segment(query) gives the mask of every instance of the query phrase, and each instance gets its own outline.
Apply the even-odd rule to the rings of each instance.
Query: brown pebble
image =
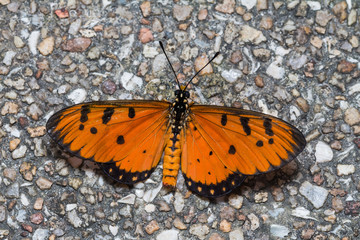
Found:
[[[340,141],[336,140],[335,140],[331,142],[330,146],[331,148],[339,151],[342,150],[342,146]]]
[[[272,193],[272,195],[275,201],[277,202],[281,202],[285,200],[285,196],[283,191],[282,188],[278,187],[274,187],[274,188],[271,193]]]
[[[39,224],[43,221],[44,218],[41,212],[37,212],[39,213],[32,214],[30,217],[30,221],[33,223],[38,225]]]
[[[347,5],[346,1],[342,1],[342,2],[337,3],[333,8],[332,10],[336,17],[339,19],[340,23],[344,23],[343,22],[347,17]]]
[[[197,72],[209,62],[209,60],[205,53],[198,57],[197,57],[194,64],[195,64],[195,71]],[[213,69],[210,63],[209,65],[202,70],[199,74],[200,76],[205,75],[213,73]]]
[[[67,9],[63,8],[62,9],[58,9],[53,12],[57,15],[57,17],[61,19],[64,18],[69,18],[69,13]]]
[[[50,189],[53,184],[53,182],[48,179],[47,179],[43,177],[39,177],[36,181],[37,186],[42,190],[45,190]]]
[[[236,64],[240,62],[241,60],[242,62],[242,54],[240,50],[236,50],[231,53],[230,62],[233,62],[231,63]]]
[[[102,91],[106,94],[113,95],[116,90],[116,85],[114,81],[110,80],[106,80],[105,83],[104,81],[101,87]]]
[[[302,239],[308,240],[311,239],[315,232],[315,230],[313,229],[304,229],[301,234]]]
[[[342,211],[344,208],[343,202],[342,202],[341,198],[335,197],[332,200],[332,207],[337,213]]]
[[[20,142],[20,139],[18,138],[14,138],[16,139],[11,140],[9,144],[9,150],[12,151],[16,149]]]
[[[145,225],[145,231],[149,234],[151,235],[152,234],[156,231],[158,231],[160,228],[156,220],[152,220],[146,227]]]
[[[224,240],[224,238],[218,233],[212,233],[208,239],[209,240]]]
[[[192,6],[184,5],[180,5],[176,4],[173,8],[173,14],[174,18],[178,21],[184,21],[190,18],[193,8]]]
[[[180,230],[184,230],[187,229],[186,225],[181,221],[179,217],[176,217],[173,222],[174,227]]]
[[[332,189],[329,191],[331,195],[335,196],[339,196],[342,197],[346,195],[348,193],[342,189],[332,188],[334,189]]]
[[[220,12],[230,14],[234,12],[235,4],[235,0],[223,0],[223,3],[219,3],[215,6],[215,10]]]
[[[347,201],[344,209],[344,213],[347,215],[358,216],[360,212],[360,202],[358,201]]]
[[[42,198],[37,198],[35,201],[33,208],[36,210],[41,210],[43,207],[44,199]]]
[[[20,174],[22,174],[23,178],[28,181],[32,181],[34,176],[35,176],[37,168],[36,167],[36,166],[29,162],[22,162],[19,169]]]
[[[147,43],[154,40],[154,38],[150,29],[146,28],[141,28],[139,34],[139,40],[143,43]]]
[[[231,230],[231,223],[224,219],[224,221],[223,219],[220,223],[220,227],[219,227],[222,232],[230,232]]]
[[[243,15],[243,20],[247,22],[251,20],[253,18],[253,14],[248,12]]]
[[[315,182],[318,186],[322,185],[322,184],[324,181],[324,179],[321,173],[316,173],[313,178],[314,184]]]
[[[15,169],[11,168],[5,168],[3,172],[3,176],[11,180],[12,181],[14,181],[16,178],[16,173]]]
[[[263,88],[264,86],[264,82],[263,78],[259,75],[257,75],[254,80],[255,81],[255,85],[260,88]]]
[[[21,225],[24,230],[31,233],[33,232],[33,229],[31,225],[26,224],[22,223]]]
[[[44,136],[46,132],[46,127],[44,126],[40,126],[38,127],[33,128],[29,127],[28,126],[27,131],[32,138],[37,137]]]
[[[338,64],[337,69],[339,72],[344,73],[350,73],[356,66],[356,64],[354,63],[349,62],[345,60],[340,60],[342,61]]]
[[[150,16],[151,10],[151,5],[150,1],[147,1],[143,2],[140,6],[141,11],[144,17],[146,17]]]
[[[223,219],[231,221],[234,221],[235,219],[235,212],[234,208],[233,208],[229,206],[225,206],[221,208],[220,213],[220,218]]]
[[[80,38],[75,38],[70,40],[66,40],[61,46],[61,49],[65,51],[74,52],[83,52],[91,45],[92,41],[90,38],[78,37]]]
[[[306,113],[307,112],[309,111],[309,105],[307,101],[308,100],[303,99],[305,98],[300,97],[296,99],[296,103],[302,111]]]
[[[206,19],[208,14],[208,10],[206,9],[201,9],[198,14],[198,20],[200,20],[201,21]]]
[[[272,28],[273,26],[273,20],[271,16],[263,16],[260,22],[259,27],[263,29],[268,30]]]
[[[205,29],[203,32],[204,35],[211,40],[212,39],[216,36],[216,33],[215,32],[208,29]]]

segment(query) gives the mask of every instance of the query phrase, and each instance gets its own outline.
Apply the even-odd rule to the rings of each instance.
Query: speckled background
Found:
[[[0,132],[1,146],[0,173],[0,239],[7,239],[212,239],[359,239],[360,185],[359,181],[360,115],[360,51],[359,42],[360,34],[359,2],[354,0],[340,1],[336,0],[308,1],[235,0],[161,1],[90,0],[46,1],[0,0]],[[172,99],[176,86],[173,75],[157,42],[162,41],[181,82],[185,82],[200,67],[218,51],[222,54],[213,62],[209,74],[196,78],[190,89],[192,100],[197,103],[231,106],[260,111],[280,117],[298,127],[306,137],[308,145],[298,158],[282,169],[263,176],[248,178],[243,185],[227,196],[214,200],[199,197],[188,191],[180,173],[176,192],[166,191],[161,184],[161,164],[148,180],[131,188],[112,182],[91,162],[83,162],[65,154],[46,136],[45,125],[47,120],[55,111],[78,102],[117,99]]]

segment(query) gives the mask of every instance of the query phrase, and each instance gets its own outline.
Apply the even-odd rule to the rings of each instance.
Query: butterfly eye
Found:
[[[190,97],[190,93],[187,91],[184,92],[185,98],[189,98]]]
[[[178,96],[180,94],[180,90],[175,90],[175,96]]]

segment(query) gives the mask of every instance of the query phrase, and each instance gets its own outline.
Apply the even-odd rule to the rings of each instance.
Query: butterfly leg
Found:
[[[179,136],[180,138],[180,133],[171,133],[169,136],[165,149],[165,152],[163,160],[163,184],[168,187],[175,188],[177,180],[177,177],[180,166],[181,146]]]

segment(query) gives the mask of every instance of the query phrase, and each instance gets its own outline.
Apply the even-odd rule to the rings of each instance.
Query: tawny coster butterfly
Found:
[[[80,158],[95,161],[103,171],[115,181],[126,184],[133,184],[147,179],[154,170],[163,156],[163,185],[175,188],[180,167],[183,174],[187,187],[193,192],[206,197],[218,197],[228,193],[241,184],[246,176],[266,173],[281,167],[293,159],[304,149],[306,142],[302,133],[292,125],[276,117],[253,111],[221,106],[196,105],[188,102],[189,94],[187,88],[192,81],[218,54],[218,53],[185,85],[180,85],[173,68],[170,64],[179,88],[175,92],[175,98],[174,102],[160,101],[134,100],[102,101],[78,104],[61,110],[50,117],[47,123],[47,131],[51,138],[67,151]],[[170,63],[163,46],[160,41],[161,48]]]

